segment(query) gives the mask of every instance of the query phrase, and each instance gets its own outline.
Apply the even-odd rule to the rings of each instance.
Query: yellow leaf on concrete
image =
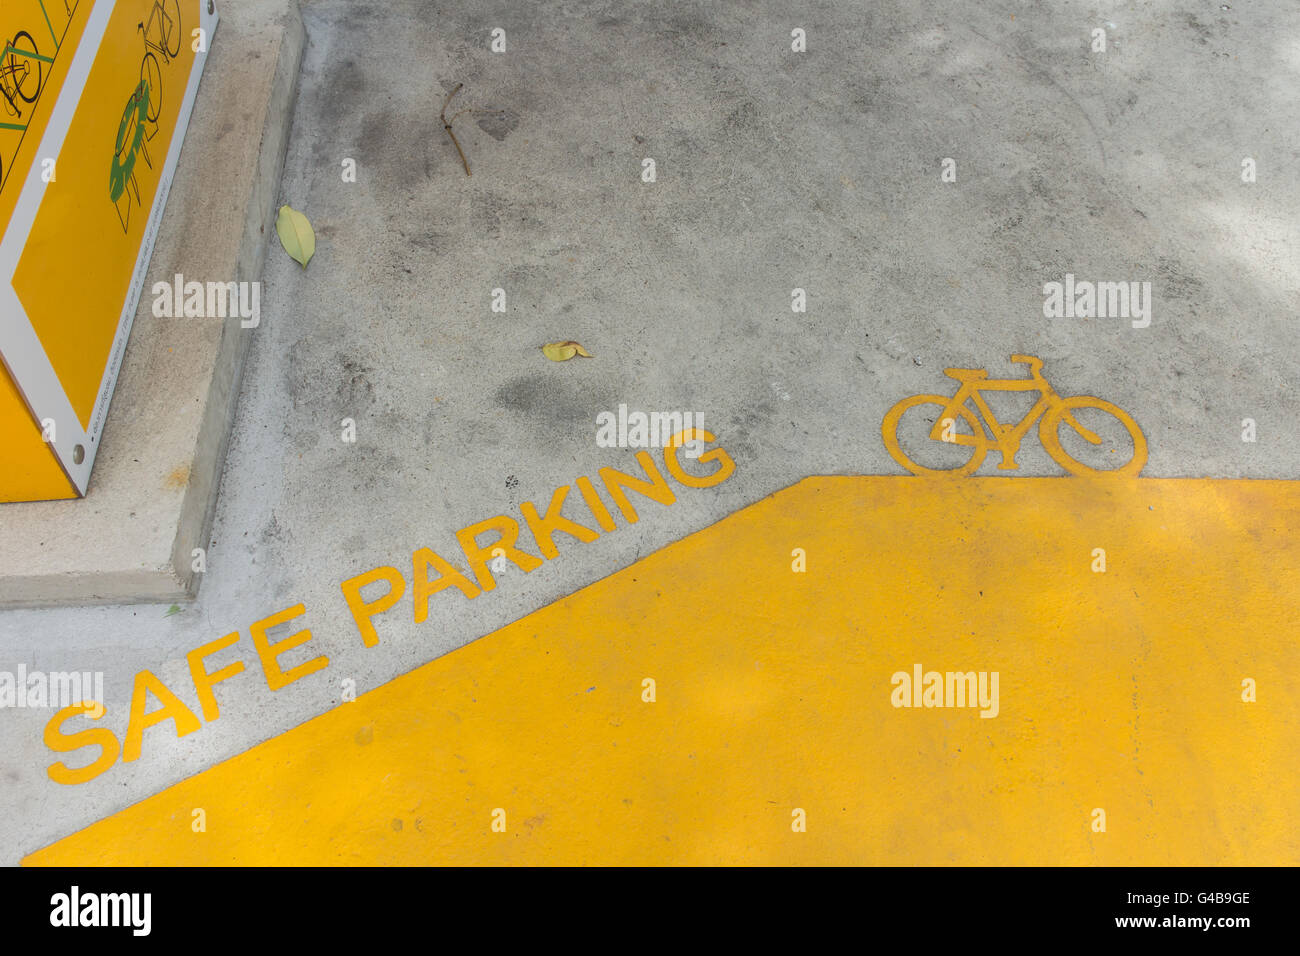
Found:
[[[550,360],[556,362],[563,362],[575,356],[577,350],[573,346],[566,343],[548,343],[542,347],[543,354]]]
[[[577,355],[590,358],[594,357],[580,344],[573,341],[564,341],[566,342],[549,343],[541,347],[543,352],[549,360],[557,362],[565,361]]]
[[[313,228],[305,215],[286,204],[280,208],[276,223],[277,233],[284,248],[293,259],[305,267],[315,253],[315,237]]]

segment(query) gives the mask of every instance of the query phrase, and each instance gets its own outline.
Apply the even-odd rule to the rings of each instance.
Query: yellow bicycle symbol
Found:
[[[1001,452],[1000,470],[1018,470],[1015,458],[1024,437],[1040,416],[1039,437],[1042,446],[1054,460],[1072,474],[1083,476],[1117,475],[1136,476],[1147,462],[1148,449],[1143,433],[1132,417],[1113,403],[1090,396],[1061,397],[1041,374],[1042,360],[1028,355],[1011,355],[1011,362],[1030,365],[1030,379],[989,379],[987,370],[948,368],[945,373],[962,384],[954,396],[918,395],[903,399],[887,412],[882,424],[882,436],[889,453],[901,466],[918,475],[954,474],[967,476],[977,471],[991,446]],[[900,447],[898,434],[903,415],[914,407],[937,405],[928,439],[971,448],[970,460],[951,468],[929,468],[915,462]],[[1081,409],[1095,409],[1117,419],[1132,440],[1132,455],[1126,460],[1093,468],[1070,455],[1062,445],[1062,426],[1067,425],[1092,446],[1109,445],[1104,451],[1116,456],[1123,450],[1083,425],[1073,413]],[[1015,426],[999,422],[981,393],[988,391],[1038,391],[1042,394],[1027,415]],[[958,431],[958,416],[969,428],[969,433]],[[983,415],[983,426],[968,401]]]

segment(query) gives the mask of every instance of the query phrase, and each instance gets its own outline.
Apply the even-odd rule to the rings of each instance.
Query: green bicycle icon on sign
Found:
[[[129,98],[118,129],[110,172],[109,197],[114,205],[125,233],[129,231],[131,204],[130,192],[134,193],[136,205],[141,203],[139,186],[135,176],[136,157],[142,155],[147,165],[152,169],[152,163],[145,145],[145,130],[150,107],[150,89],[143,79]],[[125,197],[126,212],[124,216],[119,201]]]

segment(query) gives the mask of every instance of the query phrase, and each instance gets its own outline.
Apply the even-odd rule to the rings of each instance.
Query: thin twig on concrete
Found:
[[[466,172],[467,176],[472,175],[467,159],[453,130],[453,125],[456,119],[466,113],[489,113],[504,114],[505,110],[467,108],[455,113],[450,121],[446,117],[446,109],[457,92],[463,87],[463,83],[458,82],[446,97],[440,115],[443,126],[457,150]]]

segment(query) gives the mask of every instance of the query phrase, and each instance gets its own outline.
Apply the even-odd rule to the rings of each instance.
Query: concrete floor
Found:
[[[1024,374],[1007,356],[1030,352],[1061,393],[1099,395],[1130,412],[1151,445],[1145,477],[1293,478],[1300,473],[1294,338],[1300,165],[1294,141],[1300,68],[1300,10],[1248,2],[991,3],[627,4],[306,0],[309,41],[280,197],[312,218],[319,247],[306,271],[274,248],[265,273],[261,323],[245,375],[204,584],[195,604],[0,613],[0,669],[104,671],[108,726],[122,736],[135,672],[148,668],[196,709],[185,653],[238,629],[249,672],[220,686],[221,720],[178,740],[167,723],[146,731],[144,755],[75,788],[50,783],[41,731],[52,712],[30,709],[0,713],[0,863],[27,853],[335,706],[347,677],[363,692],[535,610],[809,474],[901,474],[879,438],[883,414],[906,394],[951,391],[943,367],[988,368],[994,378]],[[361,645],[338,584],[377,565],[403,566],[422,545],[453,558],[456,530],[534,500],[543,510],[553,490],[603,466],[632,467],[632,452],[597,447],[594,417],[625,402],[631,409],[699,411],[738,466],[718,488],[684,491],[672,508],[648,507],[639,521],[527,574],[508,570],[497,589],[473,601],[444,600],[417,626],[406,609],[383,618],[376,648]],[[329,670],[271,694],[257,672],[248,625],[299,602]],[[1149,329],[1117,319],[1044,319],[1042,287],[1064,277],[1151,282],[1155,308]],[[455,127],[474,171],[468,178],[437,117],[444,95],[460,81],[460,105],[504,109],[504,116],[463,117]],[[581,341],[596,358],[549,364],[537,346],[565,338]],[[1024,475],[1061,473],[1031,439],[1020,457]],[[807,314],[790,312],[794,287],[808,290]],[[807,53],[790,52],[792,29],[807,31]],[[1107,52],[1089,51],[1093,28],[1106,29]],[[341,419],[356,420],[356,444],[340,441]],[[506,289],[508,312],[491,312],[492,289]],[[488,51],[494,27],[506,31],[506,53]],[[1242,183],[1242,158],[1255,159],[1259,181]],[[957,182],[940,181],[943,158],[956,159]],[[1242,419],[1257,421],[1258,442],[1241,441]],[[645,157],[656,160],[657,182],[640,181]],[[358,183],[341,180],[346,158],[357,160]]]

